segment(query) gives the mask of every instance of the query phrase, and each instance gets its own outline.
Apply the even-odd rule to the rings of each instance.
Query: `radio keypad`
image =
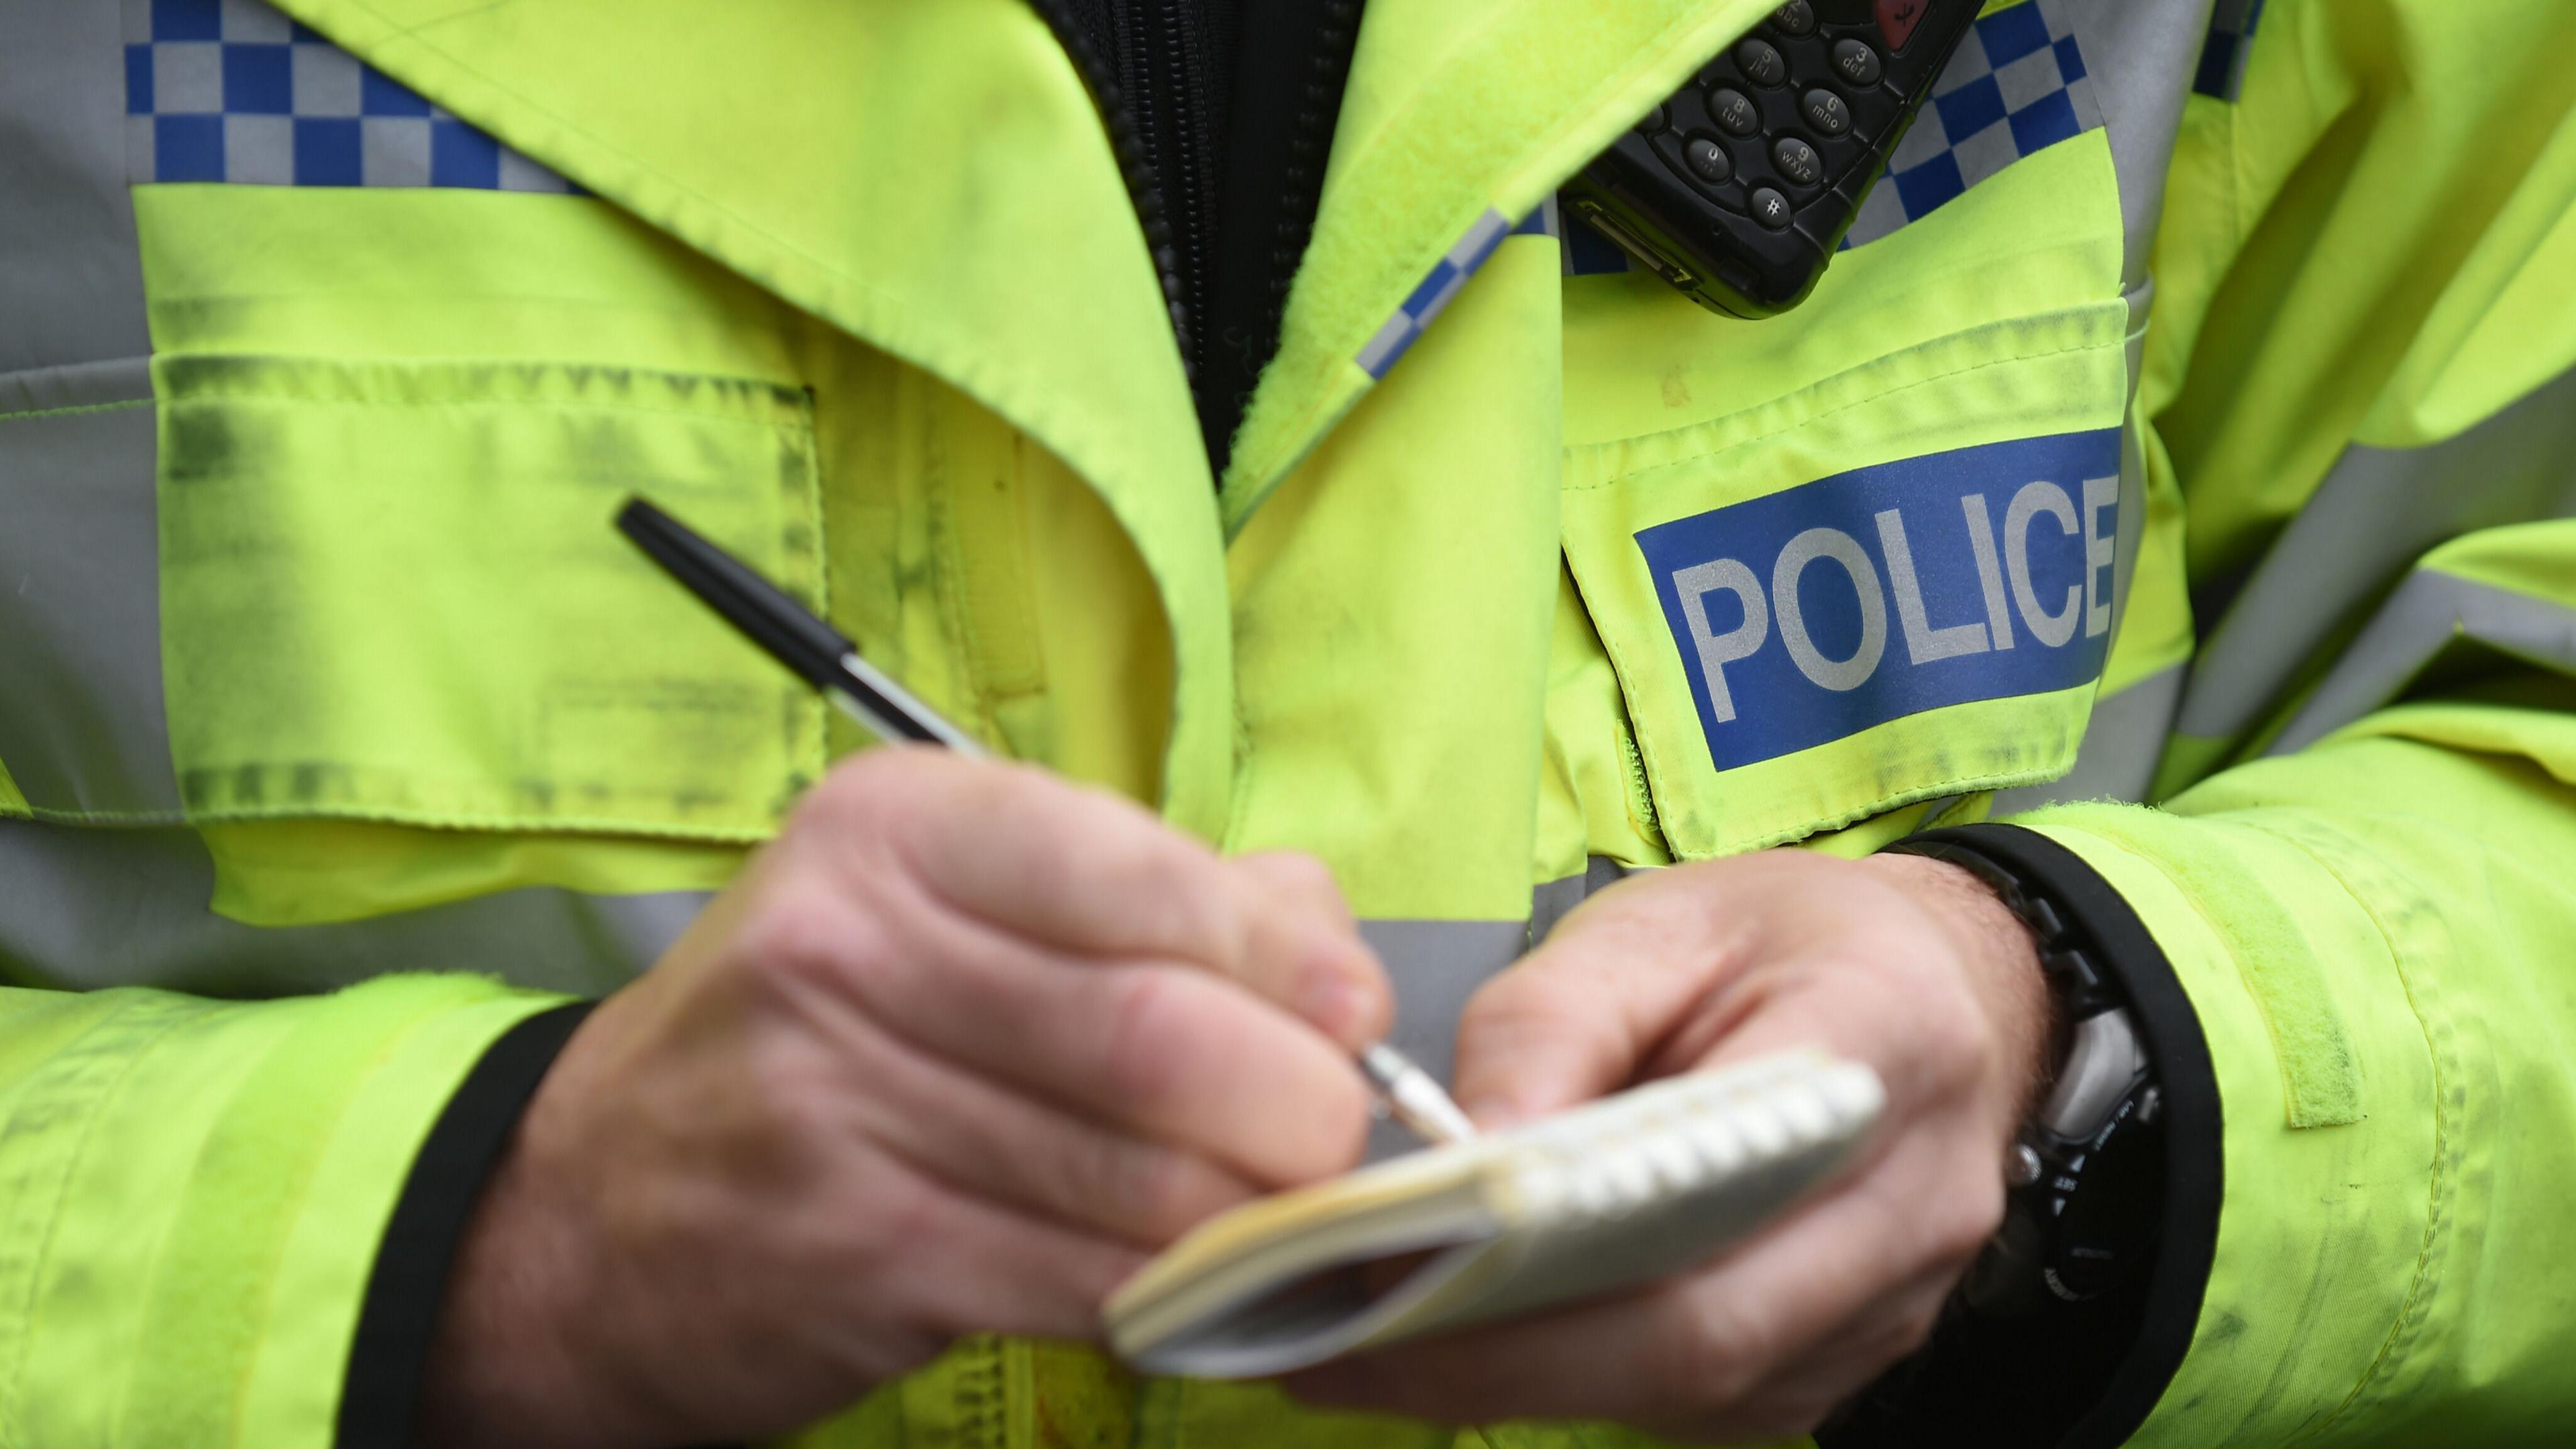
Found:
[[[1886,50],[1867,0],[1787,0],[1637,126],[1643,153],[1715,212],[1705,223],[1721,243],[1732,225],[1771,235],[1795,231],[1823,265],[1907,118],[1909,94],[1921,92],[1966,24],[1947,15],[1960,10],[1973,19],[1976,0],[1904,0],[1904,4],[1945,14],[1934,30],[1947,36],[1941,45]],[[1776,276],[1800,265],[1780,250],[1785,238],[1756,247]],[[1704,112],[1717,134],[1700,131],[1694,105]],[[1794,278],[1782,275],[1781,290],[1794,286]]]

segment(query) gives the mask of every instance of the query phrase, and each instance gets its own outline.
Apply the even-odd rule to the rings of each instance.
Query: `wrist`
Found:
[[[1960,866],[1931,857],[1905,854],[1869,856],[1865,862],[1899,885],[1933,918],[1961,966],[1995,1033],[2011,1113],[2007,1127],[2026,1118],[2047,1087],[2063,1033],[2032,931],[1983,880]]]
[[[425,1370],[417,1442],[426,1445],[606,1446],[638,1441],[620,1414],[598,1359],[617,1331],[612,1315],[598,1311],[597,1225],[581,1203],[571,1156],[585,1133],[570,1119],[579,1071],[580,1034],[528,1104],[502,1156],[480,1191],[450,1269]]]

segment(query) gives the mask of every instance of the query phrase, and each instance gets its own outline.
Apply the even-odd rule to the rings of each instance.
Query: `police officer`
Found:
[[[1622,135],[1708,145],[1696,183],[1758,221],[1772,185],[1947,23],[1941,4],[1656,0],[1614,5],[897,3],[460,6],[436,0],[0,0],[0,967],[0,1443],[657,1443],[791,1435],[845,1445],[1406,1444],[1732,1440],[1826,1428],[1842,1442],[2547,1442],[2576,1412],[2565,1377],[2576,795],[2576,536],[2569,521],[2576,13],[2548,2],[2027,0],[1977,8],[1810,296],[1763,320],[1699,307],[1557,194]],[[1191,1222],[1360,1160],[1368,1112],[1347,1050],[1391,1030],[1490,1124],[1796,1042],[1874,1066],[1890,1107],[1848,1175],[1735,1253],[1648,1289],[1254,1386],[1135,1379],[1086,1346],[1102,1294]],[[629,492],[659,500],[822,609],[878,661],[1021,765],[868,747],[633,555],[607,521]]]

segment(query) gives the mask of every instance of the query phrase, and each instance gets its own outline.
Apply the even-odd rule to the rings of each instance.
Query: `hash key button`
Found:
[[[1802,114],[1810,126],[1819,133],[1829,136],[1842,136],[1851,126],[1851,115],[1848,107],[1839,95],[1821,88],[1813,88],[1804,93],[1801,104]]]
[[[1748,198],[1752,214],[1759,223],[1773,230],[1785,229],[1790,223],[1792,216],[1790,205],[1782,193],[1772,187],[1756,186]]]
[[[1783,137],[1776,142],[1772,151],[1772,158],[1777,171],[1788,181],[1803,186],[1815,185],[1821,178],[1822,171],[1820,158],[1814,149],[1804,141],[1795,137]]]
[[[1837,42],[1831,52],[1832,65],[1838,74],[1850,84],[1864,87],[1877,85],[1882,75],[1881,61],[1873,49],[1864,41],[1846,38]]]

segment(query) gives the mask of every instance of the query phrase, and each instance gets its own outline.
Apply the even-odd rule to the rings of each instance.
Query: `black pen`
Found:
[[[890,742],[932,744],[981,758],[987,753],[980,744],[865,659],[853,643],[776,585],[641,497],[630,497],[617,516],[615,525],[662,568],[751,641],[877,735]],[[1380,1041],[1360,1049],[1357,1062],[1395,1118],[1430,1143],[1459,1142],[1477,1136],[1472,1123],[1431,1076],[1396,1049]]]
[[[630,497],[617,516],[616,526],[663,569],[750,640],[879,737],[896,743],[913,742],[939,745],[976,758],[987,753],[980,744],[863,658],[853,643],[775,584],[641,497]]]

